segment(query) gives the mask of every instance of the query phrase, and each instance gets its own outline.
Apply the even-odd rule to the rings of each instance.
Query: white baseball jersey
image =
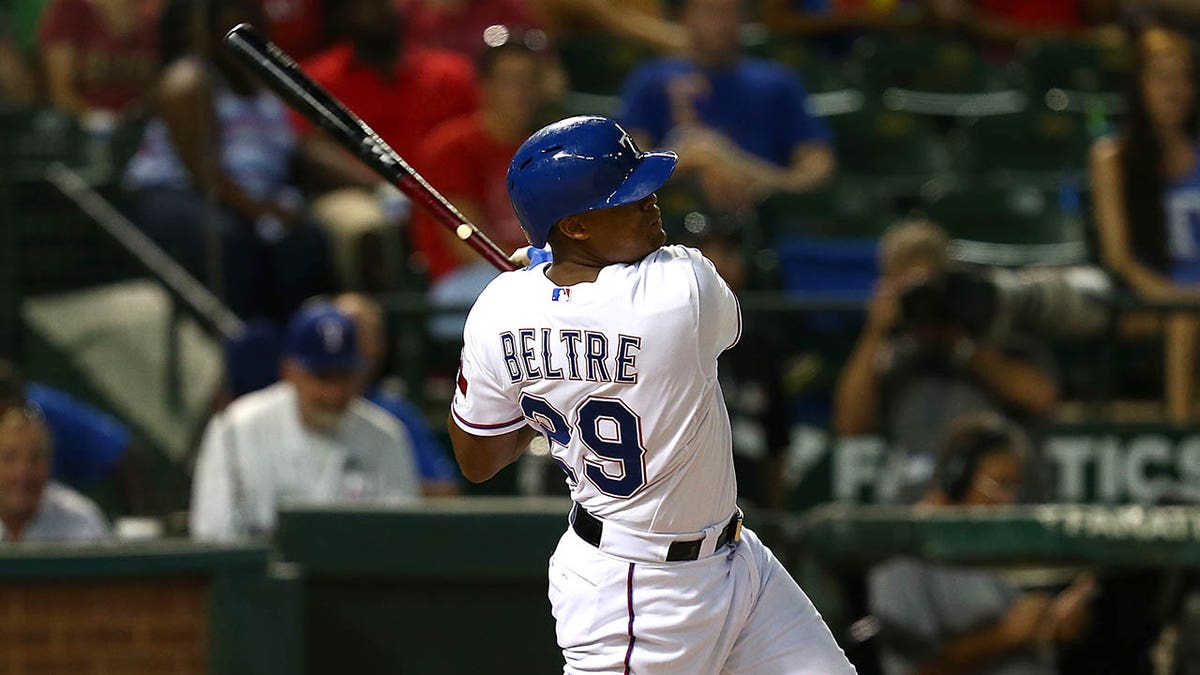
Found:
[[[45,487],[36,511],[24,528],[21,536],[24,541],[78,541],[103,539],[109,536],[108,525],[100,509],[92,500],[70,488],[55,482],[48,482]],[[12,536],[0,522],[0,541],[8,541]]]
[[[282,382],[241,397],[210,421],[205,433],[195,471],[189,523],[193,538],[222,541],[269,533],[275,526],[277,506],[288,501],[323,504],[363,501],[396,501],[419,496],[419,482],[408,434],[387,412],[362,398],[352,402],[337,433],[330,435],[309,431],[300,420],[296,392],[290,384]]]
[[[459,427],[475,435],[500,435],[529,423],[549,437],[552,454],[566,472],[573,499],[597,517],[643,531],[661,533],[694,532],[729,519],[736,497],[729,422],[717,378],[717,356],[738,341],[741,315],[735,297],[713,267],[696,249],[667,245],[637,263],[604,266],[596,281],[560,288],[544,275],[545,265],[504,274],[493,280],[476,301],[466,323],[460,375],[451,411]]]

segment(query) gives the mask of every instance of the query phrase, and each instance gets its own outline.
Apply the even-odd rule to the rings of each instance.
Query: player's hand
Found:
[[[1027,593],[1017,598],[1000,619],[1000,629],[1005,637],[1007,643],[1017,648],[1035,644],[1042,635],[1041,628],[1045,627],[1044,621],[1051,603],[1051,597],[1043,593]]]
[[[509,260],[519,267],[529,267],[537,265],[544,262],[553,260],[553,255],[549,245],[543,248],[539,248],[531,246],[521,247],[516,250],[509,256]]]

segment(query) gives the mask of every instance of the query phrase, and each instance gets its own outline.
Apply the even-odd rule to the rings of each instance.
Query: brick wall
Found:
[[[208,644],[208,581],[203,579],[173,578],[138,580],[91,580],[75,582],[45,582],[0,584],[0,675],[203,675],[206,671]]]

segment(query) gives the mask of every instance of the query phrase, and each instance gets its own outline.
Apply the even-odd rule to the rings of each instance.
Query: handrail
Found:
[[[191,274],[142,232],[107,200],[88,185],[76,172],[59,162],[55,162],[46,168],[45,178],[92,219],[139,262],[189,314],[208,330],[214,332],[225,340],[231,340],[244,333],[245,325],[237,316]]]

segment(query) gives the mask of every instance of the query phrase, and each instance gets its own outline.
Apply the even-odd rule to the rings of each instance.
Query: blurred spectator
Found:
[[[384,314],[379,304],[362,294],[348,293],[335,298],[335,306],[353,319],[358,333],[359,349],[364,361],[364,398],[388,412],[404,426],[410,438],[422,484],[422,491],[427,496],[451,496],[460,493],[459,469],[435,438],[420,410],[406,399],[401,392],[402,388],[396,380],[382,377],[387,349],[387,328]]]
[[[319,226],[305,213],[303,198],[292,182],[296,143],[282,102],[263,88],[220,45],[225,32],[241,21],[256,23],[260,18],[252,0],[206,0],[200,12],[194,1],[176,0],[164,11],[164,55],[170,58],[156,90],[157,117],[148,124],[141,145],[126,171],[126,184],[136,191],[132,215],[140,227],[198,278],[205,279],[237,314],[243,317],[265,316],[282,323],[306,297],[330,290],[331,278],[327,244]],[[202,24],[192,31],[194,17]]]
[[[1090,38],[1096,36],[1098,30],[1106,34],[1119,15],[1121,0],[922,0],[933,23],[938,26],[964,29],[972,35],[995,45],[1012,45],[1025,38]]]
[[[158,17],[159,3],[148,0],[53,0],[44,8],[39,31],[39,48],[49,102],[54,106],[84,117],[91,113],[120,114],[151,90],[158,67]]]
[[[83,540],[106,538],[109,528],[99,508],[83,495],[50,480],[53,446],[39,410],[30,404],[9,408],[0,414],[0,541],[38,540]]]
[[[807,93],[799,77],[782,64],[741,56],[739,42],[741,3],[737,0],[686,0],[681,13],[692,42],[684,56],[659,59],[641,66],[626,80],[621,97],[621,121],[642,147],[673,147],[680,155],[677,174],[697,177],[709,202],[724,210],[734,210],[778,190],[805,191],[822,183],[833,174],[835,167],[831,133],[823,122],[809,114],[805,107]]]
[[[849,32],[889,30],[913,26],[919,17],[919,8],[911,0],[873,0],[869,1],[821,0],[761,0],[761,11],[763,22],[774,34],[800,37],[812,39],[841,35]]]
[[[340,42],[303,64],[307,73],[355,112],[394,149],[424,175],[428,169],[419,159],[418,146],[440,122],[474,111],[479,103],[470,61],[462,55],[420,47],[404,40],[403,13],[389,0],[343,0],[328,7],[329,27]],[[330,191],[315,202],[314,209],[327,226],[332,242],[337,275],[343,286],[351,290],[389,290],[398,284],[402,240],[400,228],[409,221],[408,201],[334,141],[295,114],[292,120],[302,135],[302,153],[318,170],[314,176],[318,189]]]
[[[866,323],[841,373],[834,394],[833,422],[838,435],[883,433],[907,454],[904,471],[895,475],[901,500],[917,498],[927,479],[940,441],[952,420],[970,412],[995,411],[1019,421],[1034,439],[1057,406],[1057,388],[1047,347],[1033,340],[1016,336],[999,345],[968,330],[966,317],[947,299],[945,278],[952,269],[946,233],[939,226],[923,221],[905,221],[888,228],[879,243],[880,280],[867,309]],[[1041,488],[1041,476],[1035,476],[1030,490]]]
[[[536,19],[523,0],[399,0],[406,20],[406,41],[426,47],[454,51],[475,60],[485,51],[484,30],[493,26],[502,26],[515,31],[524,31],[540,28]]]
[[[1196,145],[1200,141],[1191,46],[1181,35],[1160,26],[1142,30],[1136,37],[1133,81],[1127,96],[1128,114],[1119,135],[1096,140],[1091,157],[1092,196],[1102,262],[1132,291],[1150,301],[1200,301],[1200,158]],[[1183,313],[1168,316],[1165,327],[1165,398],[1170,421],[1182,425],[1195,418],[1197,349],[1200,344],[1200,316]]]
[[[212,419],[206,429],[195,469],[190,519],[191,534],[198,539],[223,541],[269,534],[275,527],[277,508],[285,501],[326,504],[368,501],[396,501],[421,495],[417,472],[408,435],[386,412],[358,396],[363,369],[354,321],[328,303],[315,303],[302,308],[289,323],[284,340],[283,381],[239,398]]]
[[[34,77],[27,60],[8,30],[2,18],[0,18],[0,110],[29,107],[33,104],[36,96],[36,86]]]
[[[31,404],[37,407],[48,429],[53,449],[52,478],[78,489],[89,489],[105,481],[112,481],[121,510],[128,514],[152,514],[158,505],[148,481],[149,450],[135,439],[126,425],[97,409],[63,392],[37,382],[25,383],[20,373],[10,362],[0,360],[0,414]]]
[[[687,48],[689,38],[686,29],[666,17],[665,2],[658,0],[534,0],[533,7],[541,16],[541,21],[555,40],[569,40],[572,34],[588,35],[600,32],[617,39],[630,41],[664,53],[678,52]]]
[[[38,29],[46,6],[50,4],[51,0],[8,0],[0,4],[0,14],[18,50],[28,58],[35,58],[38,47]]]
[[[270,39],[285,52],[297,61],[305,59],[328,47],[330,37],[326,28],[324,19],[326,10],[324,0],[261,0],[262,10]]]
[[[1095,580],[1090,574],[1080,575],[1069,587],[1055,595],[1039,592],[1023,592],[993,571],[903,557],[884,562],[868,574],[868,605],[880,625],[881,659],[884,675],[937,674],[988,675],[1052,675],[1056,673],[1054,648],[1078,640],[1087,632]],[[931,509],[960,505],[981,508],[1013,504],[1017,499],[1027,454],[1022,430],[992,413],[958,418],[939,455],[935,478],[921,504]]]
[[[739,498],[761,507],[780,508],[784,506],[783,465],[790,442],[791,428],[783,382],[785,358],[782,349],[770,335],[747,322],[736,345],[722,353],[719,360],[719,381],[731,422],[735,471]],[[698,248],[712,263],[736,295],[744,288],[745,266],[740,228],[714,218],[690,213],[683,243]]]
[[[427,178],[472,222],[481,228],[502,250],[510,252],[528,243],[509,201],[505,182],[508,166],[519,145],[538,127],[538,114],[544,103],[543,79],[546,65],[538,43],[527,43],[520,33],[512,33],[508,39],[484,52],[477,61],[483,102],[480,111],[444,122],[431,131],[418,151]],[[436,337],[460,340],[466,309],[498,271],[426,212],[413,213],[412,239],[427,268],[431,282],[430,295],[434,304],[460,310],[433,318],[433,331]]]

